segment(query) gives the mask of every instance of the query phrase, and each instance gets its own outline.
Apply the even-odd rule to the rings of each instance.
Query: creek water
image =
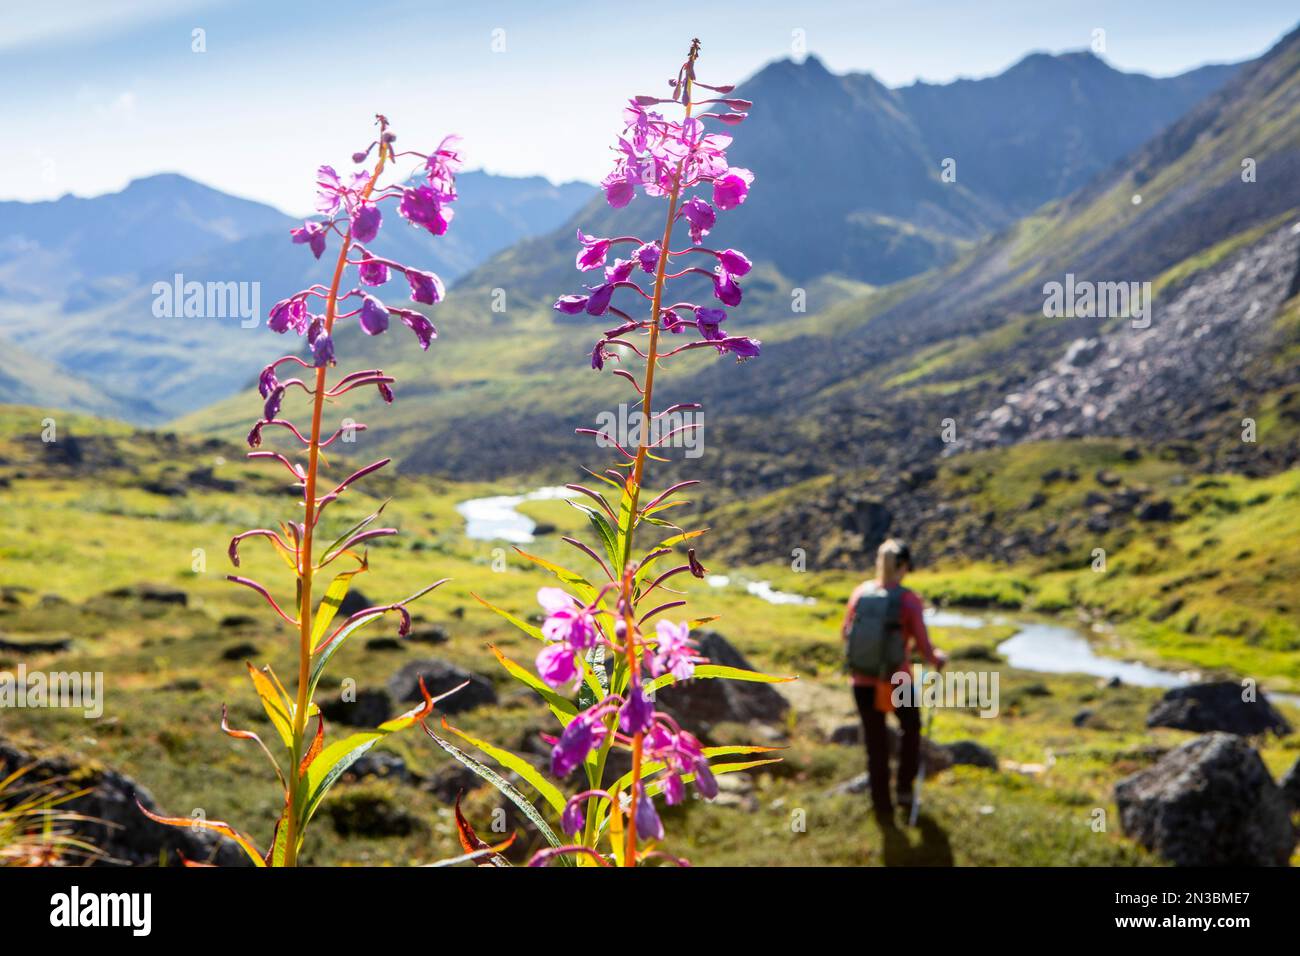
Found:
[[[1171,688],[1192,683],[1201,676],[1195,673],[1171,671],[1098,654],[1084,632],[1065,625],[993,614],[930,608],[925,612],[928,626],[948,628],[976,628],[991,625],[1012,625],[1018,630],[996,647],[1012,668],[1049,673],[1078,673],[1106,679],[1118,678],[1125,683],[1138,686]],[[542,487],[526,494],[487,497],[462,501],[456,508],[466,522],[466,534],[470,539],[525,543],[532,542],[536,523],[515,509],[525,501],[571,498],[578,494],[562,487]],[[745,592],[773,604],[816,604],[814,597],[774,589],[767,580],[744,580]],[[733,587],[733,579],[726,575],[709,575],[706,582],[715,589]],[[1300,704],[1300,698],[1274,693],[1272,697]]]

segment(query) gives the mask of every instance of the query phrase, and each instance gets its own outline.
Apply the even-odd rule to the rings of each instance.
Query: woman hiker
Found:
[[[921,725],[919,710],[910,692],[912,651],[918,652],[935,670],[943,667],[948,657],[931,645],[924,620],[921,598],[900,583],[912,567],[910,551],[904,542],[892,538],[882,543],[877,552],[875,580],[862,582],[850,596],[842,629],[857,707],[863,723],[873,808],[881,826],[894,826],[890,789],[889,740],[885,717],[892,709],[903,731],[894,793],[905,814],[910,812],[913,785],[919,766]]]

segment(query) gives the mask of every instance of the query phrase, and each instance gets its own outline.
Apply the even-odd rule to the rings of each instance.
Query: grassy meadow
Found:
[[[4,712],[0,731],[26,746],[72,753],[88,765],[111,765],[150,789],[166,812],[229,820],[265,843],[278,808],[279,790],[255,747],[220,734],[222,703],[235,727],[267,729],[242,662],[269,663],[286,681],[292,678],[295,636],[253,593],[224,581],[230,534],[292,516],[298,503],[271,465],[244,462],[237,448],[72,417],[58,423],[80,448],[70,463],[39,442],[39,412],[8,407],[0,418],[0,508],[6,516],[0,632],[10,643],[68,637],[72,647],[61,653],[0,652],[0,667],[104,672],[104,717],[91,721],[72,711],[17,709]],[[957,766],[926,781],[922,826],[886,841],[869,818],[867,796],[836,789],[865,769],[861,747],[830,742],[833,731],[857,720],[839,661],[837,630],[843,602],[856,577],[850,573],[723,565],[700,552],[711,573],[731,576],[726,588],[688,580],[693,616],[720,615],[716,627],[761,670],[798,678],[780,687],[792,707],[782,727],[719,725],[710,734],[715,743],[761,742],[782,747],[780,763],[724,779],[722,798],[666,811],[667,849],[698,864],[1145,864],[1158,862],[1121,836],[1111,796],[1114,783],[1189,735],[1143,726],[1159,690],[1100,686],[1096,678],[1025,673],[999,664],[994,648],[1014,627],[934,628],[935,642],[972,668],[999,668],[1002,709],[993,720],[955,709],[937,713],[932,732],[936,741],[976,740],[999,756],[999,771]],[[1190,516],[1169,529],[1168,541],[1118,547],[1105,574],[1066,565],[944,565],[914,576],[913,586],[934,602],[1002,607],[1012,614],[1052,613],[1075,623],[1081,609],[1105,625],[1103,651],[1216,673],[1251,674],[1279,690],[1300,687],[1294,660],[1294,543],[1300,474],[1263,479],[1232,478],[1188,484],[1175,504]],[[525,618],[548,577],[499,542],[469,540],[455,504],[469,498],[528,489],[390,475],[371,482],[327,511],[326,531],[341,530],[389,497],[384,518],[403,533],[370,548],[370,570],[354,583],[372,601],[394,600],[444,576],[453,580],[415,605],[417,629],[440,624],[451,638],[440,645],[394,640],[396,624],[386,621],[363,630],[336,656],[321,702],[351,681],[361,688],[381,685],[406,661],[439,657],[492,679],[499,703],[455,715],[457,727],[518,752],[537,750],[538,733],[557,730],[544,705],[500,670],[487,645],[526,663],[536,650],[531,641],[475,601],[474,593]],[[406,732],[380,745],[403,758],[413,780],[367,778],[339,786],[327,801],[304,851],[312,864],[411,864],[455,855],[452,807],[437,791],[457,788],[456,765],[419,732]],[[1010,513],[1036,469],[1059,454],[1030,448],[970,457],[949,479]],[[545,531],[527,549],[550,559],[575,555],[559,536],[582,529],[586,518],[560,501],[529,501],[520,507]],[[282,603],[292,603],[284,567],[269,549],[249,540],[240,573],[264,581]],[[813,604],[772,604],[746,593],[743,583],[759,580],[816,598]],[[470,780],[465,811],[486,831],[499,799]],[[1296,760],[1300,741],[1269,739],[1261,751],[1276,777]],[[144,583],[184,590],[185,605],[149,601],[132,589]],[[1165,583],[1183,605],[1156,623],[1149,610]],[[1124,480],[1160,482],[1170,469],[1152,458]],[[533,840],[526,821],[511,819],[523,847]],[[1084,707],[1094,712],[1082,727],[1072,720]],[[348,466],[335,460],[328,473],[342,478]],[[1224,554],[1249,574],[1227,571]],[[1066,496],[1043,509],[1074,507]]]

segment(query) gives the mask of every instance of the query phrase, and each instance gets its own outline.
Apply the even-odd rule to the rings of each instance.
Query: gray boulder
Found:
[[[357,691],[354,700],[336,699],[321,702],[319,706],[323,715],[327,721],[340,723],[350,726],[373,728],[393,717],[396,711],[392,695],[384,688],[364,688]]]
[[[395,700],[406,702],[418,702],[422,699],[419,688],[419,678],[423,677],[427,691],[435,697],[467,681],[467,685],[438,704],[438,711],[451,714],[498,702],[492,681],[445,661],[432,659],[408,662],[388,680],[388,689]]]
[[[1220,731],[1249,737],[1271,731],[1281,736],[1290,733],[1291,727],[1284,717],[1271,705],[1263,691],[1257,691],[1254,701],[1243,700],[1243,686],[1231,680],[1196,684],[1172,689],[1150,709],[1146,722],[1148,727],[1166,727],[1202,733]]]
[[[76,789],[91,787],[90,792],[60,805],[58,809],[85,817],[70,824],[73,834],[103,852],[89,861],[96,866],[128,865],[141,866],[180,865],[182,856],[189,861],[228,866],[252,865],[239,845],[210,831],[168,826],[149,820],[136,805],[136,801],[154,813],[176,816],[188,815],[184,810],[161,810],[149,792],[128,777],[111,769],[80,765],[66,755],[38,755],[24,751],[7,741],[0,740],[0,779],[22,767],[32,767],[21,780],[25,784],[71,778],[76,780]]]
[[[973,741],[964,740],[945,745],[945,749],[949,756],[951,764],[971,766],[987,769],[997,770],[999,766],[997,757],[991,750]]]
[[[693,679],[661,689],[657,695],[657,703],[684,726],[694,731],[707,732],[713,725],[726,721],[741,723],[756,722],[775,725],[784,721],[789,711],[789,705],[785,698],[769,684],[719,679]],[[718,632],[706,630],[693,634],[700,656],[707,658],[710,663],[749,670],[755,669],[743,655]]]
[[[1297,841],[1285,796],[1271,778],[1260,756],[1242,737],[1227,733],[1212,733],[1194,739],[1164,756],[1155,764],[1120,781],[1114,789],[1124,834],[1178,866],[1285,866]]]

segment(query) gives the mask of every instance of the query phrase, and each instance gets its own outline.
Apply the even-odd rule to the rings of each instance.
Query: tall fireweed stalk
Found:
[[[326,402],[334,405],[356,389],[374,387],[386,403],[392,403],[394,378],[377,368],[354,371],[329,380],[336,362],[334,337],[337,324],[354,318],[367,335],[383,334],[394,317],[411,329],[426,352],[437,331],[427,317],[414,309],[386,305],[367,289],[383,285],[400,273],[409,284],[411,301],[431,307],[445,296],[439,276],[372,254],[368,247],[381,230],[384,204],[395,205],[398,216],[434,237],[444,235],[451,221],[459,159],[452,136],[431,153],[398,151],[386,117],[379,115],[377,140],[351,158],[357,170],[341,175],[328,165],[318,169],[318,217],[291,231],[292,242],[306,245],[319,261],[335,238],[338,250],[329,286],[314,285],[272,306],[268,324],[276,333],[303,336],[310,361],[288,354],[263,368],[257,385],[265,406],[248,436],[249,458],[265,459],[287,470],[302,493],[300,519],[282,522],[278,530],[258,528],[235,535],[229,545],[229,559],[238,568],[241,544],[252,537],[264,539],[296,577],[296,598],[291,610],[285,610],[263,583],[233,574],[228,580],[256,591],[296,634],[298,670],[294,694],[289,692],[269,667],[248,666],[250,678],[278,738],[279,748],[266,745],[256,732],[231,728],[223,708],[221,728],[229,737],[254,742],[272,763],[285,795],[268,851],[261,852],[247,836],[221,821],[164,817],[140,809],[159,823],[212,830],[237,842],[257,866],[295,866],[302,848],[306,828],[332,784],[381,738],[409,727],[430,714],[436,702],[459,688],[433,699],[421,681],[422,704],[371,731],[356,733],[327,744],[323,718],[313,697],[327,663],[353,633],[387,615],[397,615],[402,637],[410,630],[409,605],[446,581],[439,581],[396,603],[363,608],[339,623],[335,618],[354,578],[369,569],[365,544],[398,533],[394,528],[376,526],[384,506],[351,526],[322,549],[317,542],[322,516],[351,486],[389,463],[389,458],[371,462],[323,491],[322,473],[328,466],[326,450],[346,432],[342,428],[323,438],[322,422]],[[311,399],[311,421],[306,433],[281,415],[281,404],[289,389],[299,389]],[[407,158],[422,162],[419,179],[380,183],[383,174]],[[261,447],[267,430],[286,435],[307,462]],[[318,575],[333,574],[318,605],[314,600]],[[342,293],[349,270],[355,270],[358,285]],[[302,372],[303,377],[279,378],[285,366]]]
[[[588,471],[593,485],[569,484],[595,535],[594,544],[564,537],[590,567],[585,574],[519,551],[555,576],[562,585],[537,592],[544,618],[540,628],[482,601],[544,646],[535,657],[536,674],[492,648],[503,667],[541,696],[563,728],[551,743],[550,778],[522,758],[446,724],[442,726],[520,776],[559,817],[559,835],[520,790],[425,726],[426,732],[444,749],[491,781],[530,818],[550,845],[534,854],[529,865],[564,863],[632,866],[645,861],[684,864],[684,860],[657,849],[666,835],[654,799],[673,806],[687,798],[687,783],[706,801],[718,794],[717,776],[774,762],[772,758],[725,760],[719,758],[768,754],[773,748],[753,746],[707,747],[655,704],[655,692],[679,680],[712,678],[773,682],[784,679],[712,664],[700,656],[689,632],[713,618],[679,621],[687,601],[669,584],[679,575],[705,576],[693,546],[681,557],[677,550],[705,532],[676,526],[667,515],[685,503],[682,492],[699,481],[682,480],[656,493],[645,489],[647,462],[661,460],[681,428],[656,437],[648,423],[699,404],[675,404],[654,412],[655,371],[673,357],[700,348],[745,360],[759,355],[760,342],[724,331],[729,308],[739,304],[750,260],[736,249],[715,250],[703,244],[721,212],[744,203],[754,175],[727,163],[726,150],[733,138],[717,130],[743,122],[751,103],[731,96],[733,86],[707,86],[694,76],[700,45],[695,40],[666,97],[636,96],[625,109],[626,129],[616,145],[616,166],[602,184],[610,207],[625,208],[639,192],[668,204],[661,238],[578,236],[577,269],[604,275],[584,293],[561,296],[554,306],[562,314],[615,318],[591,351],[591,368],[610,371],[635,391],[643,422],[635,451],[595,428],[577,430],[616,450],[620,460],[602,472]],[[707,276],[720,307],[671,300],[667,283],[696,275]],[[630,771],[611,781],[605,777],[615,747],[630,755]],[[673,248],[674,227],[685,220],[690,243]],[[483,846],[462,821],[462,839],[468,851]],[[577,771],[586,781],[568,796],[561,789]],[[629,257],[609,260],[615,249],[629,248]],[[667,118],[660,107],[680,110],[680,118]],[[695,100],[696,90],[708,90],[711,98]]]

